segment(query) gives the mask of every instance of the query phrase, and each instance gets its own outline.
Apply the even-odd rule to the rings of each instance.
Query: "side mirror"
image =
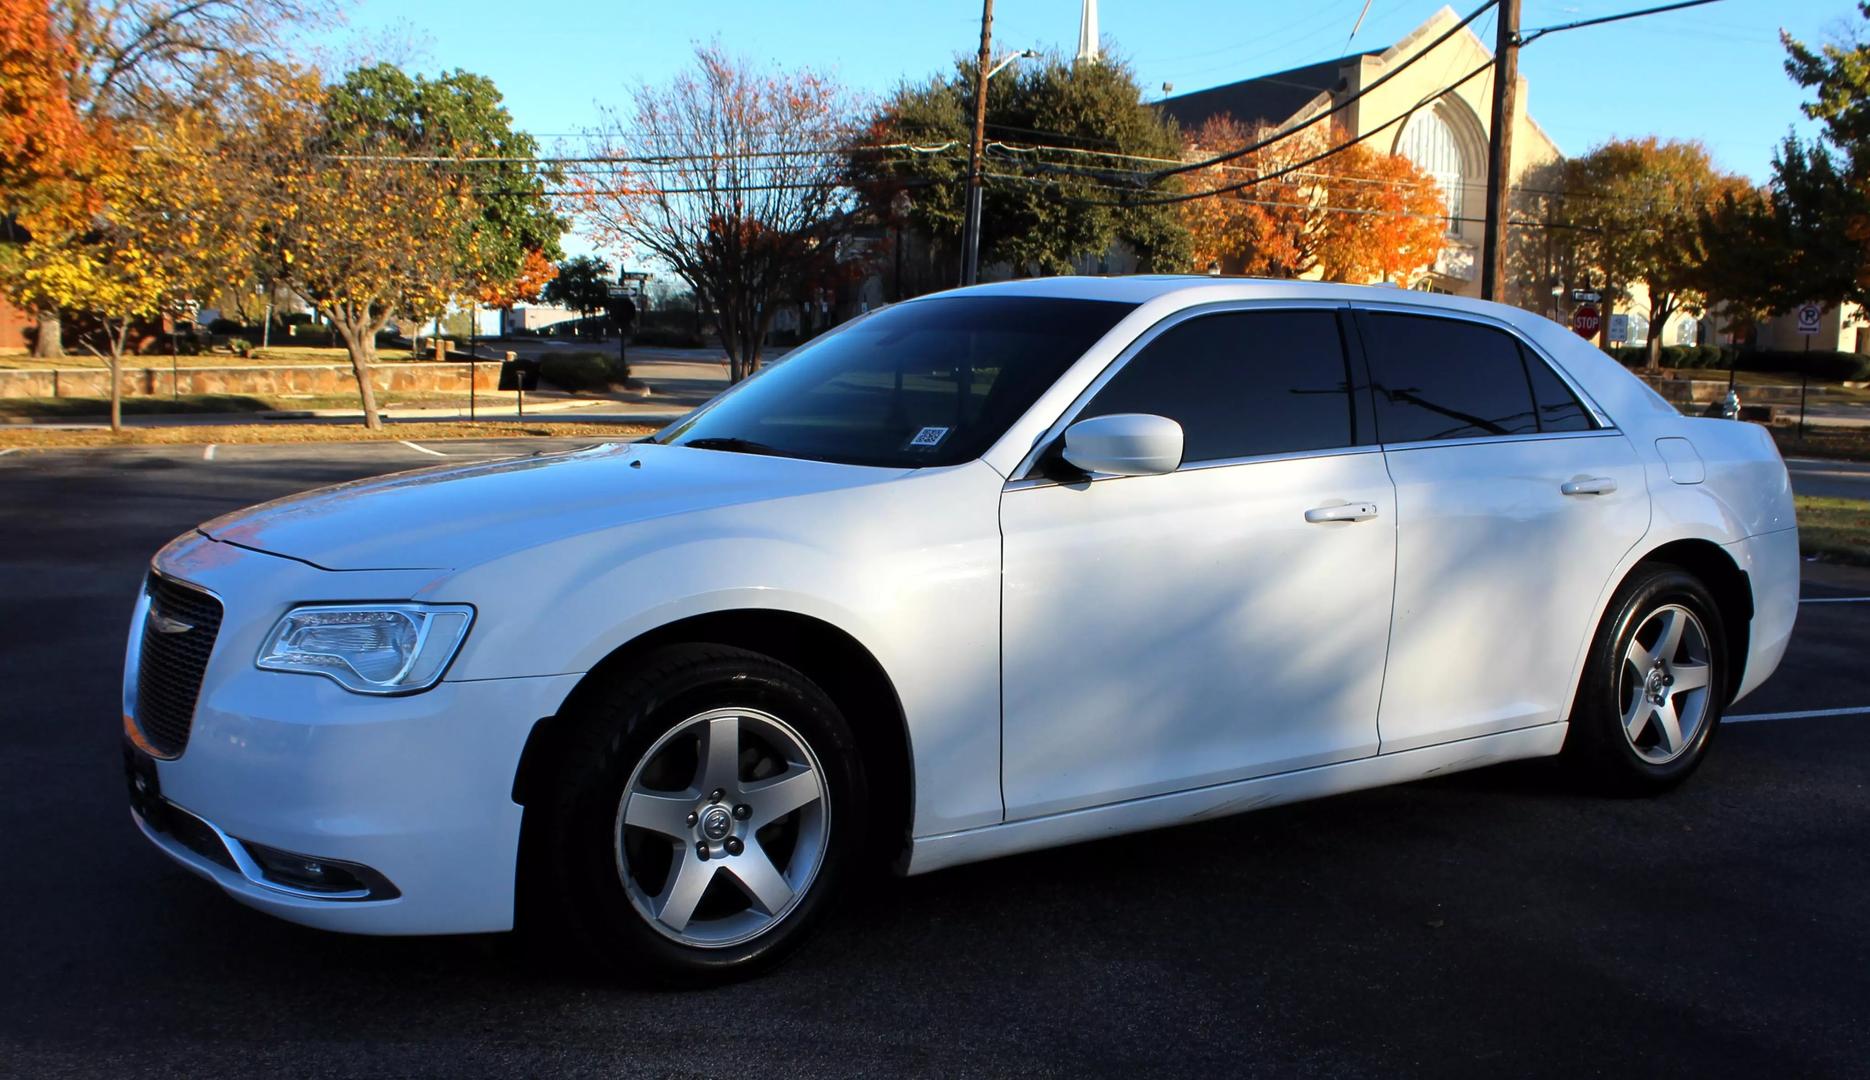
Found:
[[[1181,465],[1184,449],[1184,433],[1179,423],[1162,416],[1132,413],[1106,415],[1077,421],[1065,430],[1061,455],[1065,462],[1087,473],[1126,476],[1154,475],[1173,472]]]

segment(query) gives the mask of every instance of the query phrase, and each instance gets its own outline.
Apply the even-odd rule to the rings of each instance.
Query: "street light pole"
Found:
[[[987,105],[988,81],[990,77],[993,5],[993,0],[983,0],[980,45],[977,63],[975,115],[970,150],[962,244],[961,286],[975,285],[978,277],[978,260],[981,223],[981,161],[984,150],[984,133]]]
[[[1481,298],[1504,302],[1506,277],[1505,243],[1509,216],[1510,174],[1517,89],[1517,54],[1521,43],[1519,33],[1521,0],[1499,0],[1497,11],[1498,29],[1495,52],[1494,79],[1491,114],[1485,219],[1482,258]]]

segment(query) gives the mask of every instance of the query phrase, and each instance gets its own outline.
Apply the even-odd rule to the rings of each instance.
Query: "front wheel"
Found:
[[[561,914],[582,939],[623,972],[687,984],[747,976],[776,962],[802,940],[822,914],[852,853],[863,802],[863,775],[850,731],[834,703],[802,673],[759,654],[716,646],[680,646],[649,657],[631,676],[591,696],[575,714],[539,839],[549,849],[542,868]]]
[[[1603,786],[1628,795],[1665,791],[1684,780],[1699,764],[1720,721],[1729,684],[1725,630],[1717,604],[1698,578],[1672,566],[1642,566],[1618,589],[1593,645],[1573,709],[1564,754],[1577,770]]]

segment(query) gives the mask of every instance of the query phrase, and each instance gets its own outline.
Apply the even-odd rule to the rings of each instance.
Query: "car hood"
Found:
[[[346,483],[266,503],[206,522],[199,530],[213,540],[295,559],[329,570],[462,569],[567,537],[672,515],[881,482],[899,476],[902,471],[641,443],[617,444],[469,465],[443,466]]]

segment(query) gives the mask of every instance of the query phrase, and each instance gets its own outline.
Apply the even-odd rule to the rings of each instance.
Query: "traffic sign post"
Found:
[[[1797,309],[1797,330],[1804,338],[1804,351],[1806,358],[1801,370],[1801,389],[1798,437],[1802,444],[1806,433],[1806,416],[1809,375],[1809,357],[1811,338],[1820,331],[1823,313],[1823,307],[1818,302],[1807,302]]]
[[[1588,302],[1574,309],[1571,319],[1572,329],[1582,337],[1588,340],[1597,334],[1601,325],[1601,316],[1598,308]]]

